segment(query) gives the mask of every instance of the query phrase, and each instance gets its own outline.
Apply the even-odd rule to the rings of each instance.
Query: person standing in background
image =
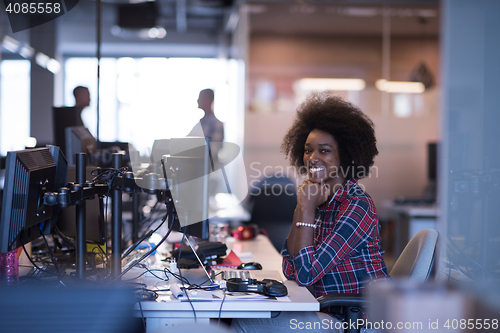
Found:
[[[73,93],[75,100],[75,105],[71,107],[53,107],[53,123],[54,141],[54,145],[59,146],[64,153],[66,151],[65,138],[65,130],[67,127],[84,126],[81,115],[83,110],[90,105],[90,97],[89,88],[82,86],[78,86],[73,89]]]
[[[197,101],[198,107],[203,110],[205,114],[200,120],[201,127],[204,133],[199,133],[198,126],[195,126],[187,136],[204,136],[210,139],[211,142],[222,142],[224,139],[224,126],[222,122],[215,116],[213,108],[214,96],[214,91],[211,89],[205,89],[200,91],[199,96]]]

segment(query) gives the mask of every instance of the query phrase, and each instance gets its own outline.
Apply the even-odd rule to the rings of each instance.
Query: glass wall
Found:
[[[218,119],[224,122],[228,119],[229,106],[227,65],[225,60],[192,58],[103,58],[100,65],[99,136],[100,141],[120,141],[132,143],[143,155],[147,153],[155,139],[182,137],[188,134],[193,127],[203,115],[203,111],[197,108],[197,102],[199,91],[206,88],[212,88],[215,92],[214,110]],[[64,101],[67,106],[74,103],[72,92],[75,86],[81,85],[89,87],[91,96],[91,105],[83,111],[82,116],[84,123],[95,137],[97,133],[97,60],[93,58],[70,58],[65,61]]]
[[[30,61],[26,60],[3,60],[0,64],[0,155],[5,156],[8,151],[24,149],[30,134],[30,65]]]

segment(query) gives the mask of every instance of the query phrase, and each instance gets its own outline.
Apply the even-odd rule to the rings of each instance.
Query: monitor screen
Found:
[[[66,128],[65,132],[66,132],[65,138],[66,146],[66,156],[69,165],[75,165],[76,161],[75,154],[84,152],[82,153],[92,154],[96,149],[96,140],[85,126],[77,126],[75,127],[70,127]],[[89,164],[91,159],[87,159]]]
[[[151,156],[151,162],[154,163],[160,163],[162,159],[163,156],[166,155],[170,154],[170,139],[159,139],[155,140],[152,147]]]
[[[65,131],[67,127],[83,126],[80,114],[83,108],[74,106],[72,107],[53,107],[53,125],[54,145],[60,147],[64,153],[66,152]]]
[[[56,164],[48,148],[31,149],[7,153],[5,174],[4,191],[2,201],[2,207],[0,229],[0,253],[6,253],[41,236],[42,223],[51,218],[53,206],[44,205],[43,200],[44,194],[55,190]]]
[[[203,239],[208,239],[209,235],[209,223],[208,216],[209,194],[208,188],[209,184],[210,163],[209,154],[209,145],[205,138],[201,137],[188,137],[184,138],[172,138],[170,141],[170,154],[165,156],[163,160],[165,170],[174,202],[180,225],[174,225],[174,229]]]
[[[67,181],[68,163],[60,147],[50,145],[46,146],[48,147],[56,165],[55,191],[57,191],[61,188],[67,186]],[[42,231],[44,235],[48,235],[52,233],[52,230],[58,219],[63,209],[59,205],[54,205],[51,218],[45,221]]]
[[[437,179],[438,161],[438,151],[437,153],[438,147],[438,143],[434,142],[430,142],[427,146],[428,178],[429,181],[436,181]]]

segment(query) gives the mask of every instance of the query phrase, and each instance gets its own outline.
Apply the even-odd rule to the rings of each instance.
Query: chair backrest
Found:
[[[260,183],[253,187],[253,190],[249,197],[248,203],[250,207],[251,217],[249,223],[255,224],[266,231],[271,242],[279,252],[289,232],[293,218],[294,211],[297,203],[296,198],[296,187],[292,180],[286,177],[278,177],[275,176],[262,179]]]
[[[420,231],[411,239],[394,265],[390,273],[391,277],[395,278],[400,277],[406,277],[418,282],[422,283],[426,281],[430,274],[433,263],[438,237],[438,231],[431,229],[425,229]]]

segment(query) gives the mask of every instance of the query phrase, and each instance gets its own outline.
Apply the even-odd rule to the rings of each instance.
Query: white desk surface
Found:
[[[288,295],[280,300],[225,300],[221,307],[222,300],[184,302],[165,296],[156,301],[144,301],[134,307],[139,311],[142,307],[142,316],[147,319],[148,327],[166,326],[164,323],[158,324],[158,322],[173,319],[194,319],[193,307],[198,319],[220,318],[270,318],[273,311],[319,311],[319,304],[306,288],[298,286],[294,281],[284,281],[288,291]],[[242,259],[242,261],[257,261],[263,266],[263,270],[275,270],[281,272],[281,256],[265,236],[259,235],[256,239],[247,241],[239,241],[232,239],[227,242],[228,247],[239,253],[252,253],[251,257]]]

